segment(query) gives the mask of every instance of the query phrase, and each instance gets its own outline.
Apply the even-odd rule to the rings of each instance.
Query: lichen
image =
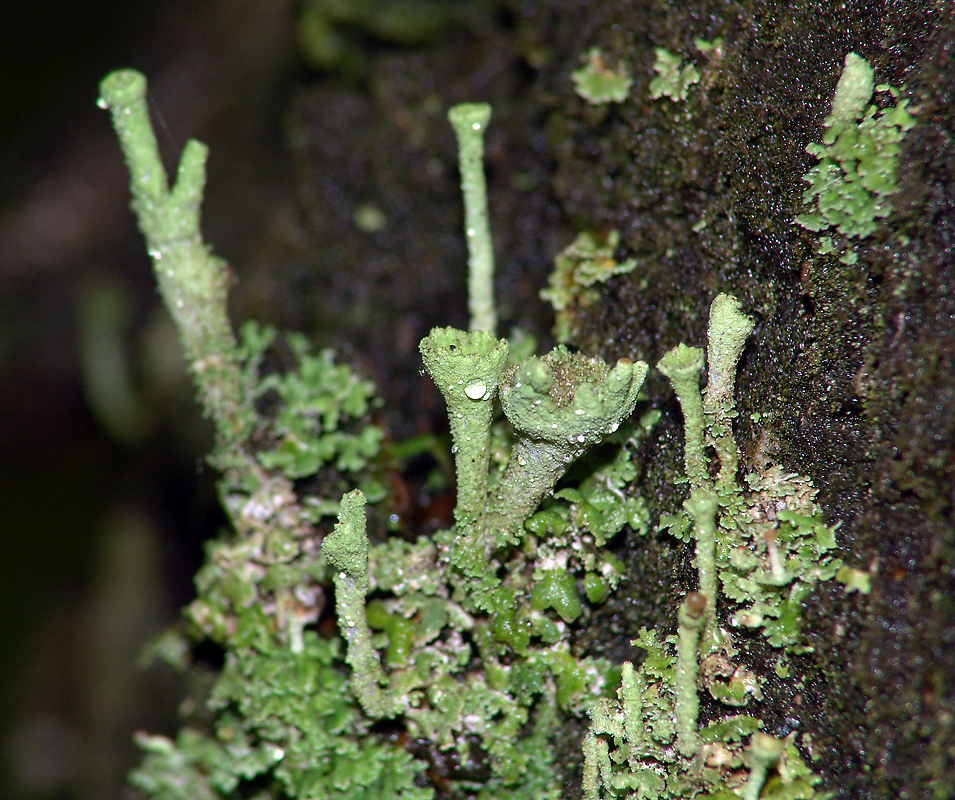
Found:
[[[314,357],[302,338],[284,337],[295,363],[280,372],[265,368],[276,333],[250,325],[237,343],[226,325],[211,345],[191,328],[189,312],[177,317],[185,335],[198,336],[193,356],[208,358],[209,347],[228,347],[228,388],[240,397],[231,405],[205,395],[230,458],[221,493],[235,531],[211,543],[197,582],[198,597],[187,610],[188,636],[221,647],[225,661],[206,698],[205,714],[173,739],[140,736],[146,758],[130,780],[154,798],[219,797],[255,792],[258,798],[348,797],[417,800],[443,795],[530,800],[559,797],[553,745],[562,721],[591,719],[583,745],[586,800],[636,793],[645,798],[812,797],[816,781],[792,741],[759,737],[760,720],[735,709],[762,701],[765,680],[738,658],[734,633],[719,626],[734,607],[740,631],[758,617],[771,646],[800,652],[799,604],[812,585],[835,574],[833,530],[822,522],[808,481],[771,470],[749,477],[750,492],[740,489],[733,423],[736,366],[753,325],[732,296],[720,294],[711,306],[706,395],[699,389],[703,351],[680,345],[659,364],[676,389],[686,421],[686,471],[691,493],[683,511],[657,527],[695,541],[699,587],[679,605],[677,632],[666,636],[643,628],[632,644],[646,654],[619,665],[577,648],[575,632],[618,587],[625,567],[609,548],[627,525],[637,537],[649,535],[649,513],[634,488],[633,451],[660,416],[650,414],[630,423],[649,366],[622,357],[612,366],[559,345],[546,355],[513,357],[479,303],[472,303],[471,332],[437,327],[420,343],[424,364],[447,402],[458,484],[455,526],[414,542],[369,534],[361,488],[312,502],[292,480],[336,469],[372,488],[365,468],[378,458],[380,433],[366,419],[375,388],[325,351]],[[189,645],[174,633],[155,649],[181,664]],[[708,691],[724,713],[701,726],[699,691]],[[331,590],[339,635],[320,622]],[[140,141],[125,141],[131,163],[142,157]],[[470,106],[450,116],[474,128]],[[337,505],[338,523],[328,531],[322,516]],[[497,398],[510,429],[493,421]],[[207,285],[205,301],[225,299]],[[598,446],[604,451],[589,464],[582,460]],[[437,761],[456,765],[437,774]],[[145,157],[158,159],[151,139]]]
[[[802,178],[809,184],[802,197],[812,210],[796,216],[796,222],[804,228],[822,234],[817,245],[819,252],[840,254],[840,262],[854,264],[859,257],[852,241],[864,239],[875,232],[879,220],[888,217],[892,210],[890,198],[897,190],[896,165],[904,136],[915,124],[915,119],[907,110],[907,99],[898,100],[901,90],[887,85],[874,86],[874,71],[866,60],[853,52],[849,52],[833,97],[831,111],[824,121],[825,132],[821,143],[810,143],[805,150],[820,162]],[[877,91],[890,93],[896,104],[882,108],[870,103],[874,87]]]
[[[607,232],[583,231],[555,257],[555,268],[549,278],[549,285],[540,291],[540,297],[550,303],[556,313],[554,335],[558,342],[568,342],[573,335],[572,323],[574,312],[595,302],[599,296],[593,286],[598,283],[604,283],[612,277],[632,272],[638,264],[634,259],[628,259],[618,263],[614,254],[621,238],[618,231],[612,230]]]
[[[653,68],[657,75],[650,82],[649,86],[651,99],[658,99],[665,96],[675,103],[686,100],[690,86],[700,82],[700,74],[693,64],[683,65],[681,57],[668,51],[664,48],[656,48]]]
[[[827,555],[835,545],[833,528],[825,526],[813,501],[815,492],[808,480],[772,468],[748,476],[749,494],[736,485],[737,458],[732,429],[735,369],[753,325],[730,295],[721,295],[712,302],[706,358],[708,381],[705,399],[700,387],[703,351],[682,345],[670,351],[657,366],[672,382],[684,413],[687,478],[692,491],[682,514],[661,520],[662,527],[695,541],[699,591],[689,592],[678,610],[678,634],[660,642],[647,630],[631,643],[647,649],[647,657],[638,668],[625,664],[617,700],[601,700],[591,708],[591,727],[584,740],[585,764],[583,782],[585,800],[636,796],[659,799],[692,797],[722,798],[815,797],[819,779],[805,764],[791,737],[784,740],[761,733],[762,720],[731,710],[764,701],[764,679],[740,662],[737,635],[747,626],[762,627],[770,645],[795,654],[807,650],[800,635],[801,602],[815,581],[832,578],[840,563]],[[703,689],[726,710],[705,726],[699,724],[699,691]],[[704,441],[710,444],[720,466],[715,478]],[[744,608],[730,615],[731,630],[719,628],[719,621],[735,606]]]
[[[622,103],[629,95],[633,83],[625,66],[621,64],[616,70],[609,66],[604,55],[600,48],[594,47],[588,51],[584,65],[570,74],[576,93],[590,104],[599,105],[610,103]]]

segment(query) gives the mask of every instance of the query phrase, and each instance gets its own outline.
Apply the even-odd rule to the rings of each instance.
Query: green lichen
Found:
[[[277,411],[266,417],[260,415],[251,423],[263,438],[272,438],[272,446],[258,453],[256,458],[266,469],[279,469],[292,480],[313,476],[324,464],[333,464],[342,472],[360,473],[378,454],[383,433],[379,427],[367,423],[366,415],[379,403],[373,382],[360,376],[347,364],[335,364],[335,353],[327,348],[314,355],[306,338],[298,334],[289,334],[283,339],[296,361],[296,368],[282,373],[274,372],[257,381],[250,397],[253,401],[267,397],[279,401]],[[257,368],[266,349],[276,339],[276,331],[249,322],[240,331],[240,339],[246,355],[245,363]]]
[[[634,453],[660,413],[630,423],[648,367],[624,358],[612,366],[559,346],[543,357],[515,353],[474,306],[471,332],[436,327],[420,344],[425,366],[447,402],[459,491],[453,528],[410,542],[398,536],[369,539],[362,489],[340,493],[343,479],[371,487],[381,433],[366,419],[375,402],[374,387],[325,351],[314,355],[303,339],[250,325],[236,342],[228,327],[190,329],[193,359],[221,357],[236,402],[223,402],[196,364],[197,383],[229,456],[221,493],[234,530],[209,544],[184,632],[192,641],[211,640],[225,655],[203,709],[174,739],[141,735],[144,760],[130,780],[156,798],[360,798],[426,800],[436,795],[501,800],[558,800],[554,742],[569,719],[591,719],[584,743],[584,798],[812,797],[816,781],[792,740],[760,739],[758,717],[737,714],[738,707],[762,702],[764,679],[736,660],[733,638],[747,627],[762,627],[771,646],[799,651],[800,603],[814,583],[836,574],[833,530],[822,522],[809,481],[773,469],[747,476],[749,492],[740,489],[733,425],[736,366],[753,326],[733,297],[720,294],[711,307],[706,395],[700,389],[703,351],[680,345],[660,362],[684,409],[689,497],[684,510],[659,527],[695,540],[698,588],[681,603],[675,635],[642,629],[632,644],[645,654],[619,666],[581,650],[575,632],[618,587],[625,567],[609,548],[628,526],[636,537],[650,534],[647,506],[635,491]],[[188,661],[189,641],[174,631],[153,648],[180,665]],[[153,150],[130,141],[127,152],[138,180]],[[141,225],[160,242],[179,217],[152,224],[143,200]],[[708,691],[719,705],[715,718],[701,727],[699,691]],[[307,498],[292,480],[305,477],[327,482],[323,496]],[[172,278],[172,289],[215,262],[198,259]],[[579,270],[584,288],[612,271],[594,263]],[[317,622],[331,599],[339,635]],[[283,344],[292,366],[275,371],[272,356]],[[472,106],[451,113],[473,131]],[[733,612],[737,633],[718,629],[725,612]],[[223,301],[217,285],[202,287],[209,302]],[[176,321],[187,329],[196,313],[186,310]],[[330,531],[323,517],[334,509],[339,519]],[[103,92],[122,108],[123,94]],[[505,417],[495,423],[496,398]],[[437,763],[457,765],[440,775]],[[471,209],[486,221],[487,208]]]
[[[907,110],[908,100],[898,100],[894,106],[882,108],[870,103],[873,93],[874,71],[867,61],[855,53],[849,52],[832,101],[831,113],[825,119],[822,143],[810,143],[805,150],[820,162],[802,178],[809,184],[802,199],[811,206],[810,211],[796,216],[796,222],[802,227],[821,234],[817,247],[820,253],[840,254],[840,261],[850,265],[858,260],[858,254],[851,240],[861,240],[875,232],[879,220],[888,217],[892,209],[890,199],[898,187],[896,168],[904,136],[914,125],[916,120]],[[899,89],[881,84],[876,90],[890,93],[895,100],[899,97]]]
[[[488,474],[490,461],[490,434],[494,400],[507,361],[508,344],[482,329],[467,333],[451,328],[436,328],[419,344],[426,369],[441,392],[446,402],[452,435],[457,479],[457,499],[454,519],[463,538],[455,549],[454,563],[472,575],[483,570],[492,545],[486,533],[485,519]]]
[[[583,744],[585,760],[583,784],[585,800],[636,796],[658,800],[694,797],[720,798],[815,797],[819,779],[807,768],[791,737],[782,741],[761,733],[759,717],[736,714],[734,709],[763,702],[765,679],[740,662],[734,640],[744,626],[762,627],[770,645],[791,653],[807,650],[801,636],[801,603],[815,582],[832,578],[840,562],[828,556],[835,544],[834,529],[825,525],[813,500],[815,492],[808,480],[773,468],[747,476],[748,494],[737,483],[738,460],[733,432],[735,368],[754,325],[731,296],[721,295],[712,304],[706,357],[708,382],[705,398],[700,386],[703,351],[681,345],[668,353],[659,365],[674,387],[684,414],[687,471],[691,492],[682,514],[661,520],[661,528],[695,540],[699,592],[690,592],[679,608],[677,634],[662,641],[646,630],[632,643],[648,651],[640,668],[625,668],[616,700],[601,700],[591,708],[591,726]],[[725,710],[704,727],[699,726],[700,691],[705,691]],[[732,630],[720,630],[717,609],[738,609],[730,618]],[[715,472],[705,442],[720,463]]]
[[[584,231],[555,257],[555,268],[549,278],[549,286],[540,292],[541,298],[549,302],[556,313],[554,336],[560,342],[568,342],[573,335],[572,322],[576,316],[575,312],[592,304],[599,298],[598,292],[593,288],[595,284],[604,283],[614,276],[631,272],[638,264],[632,258],[619,263],[615,258],[615,252],[619,244],[620,236],[617,230],[605,232]]]
[[[442,34],[454,20],[453,7],[440,0],[307,0],[301,4],[297,26],[299,50],[311,68],[325,72],[338,72],[350,78],[361,77],[367,69],[365,39],[370,36],[388,44],[419,45],[433,40]]]
[[[843,565],[836,572],[834,576],[836,580],[844,585],[846,594],[854,592],[864,595],[868,595],[871,591],[871,577],[870,573]]]
[[[497,323],[493,292],[494,260],[493,245],[490,234],[487,203],[487,191],[483,160],[484,152],[484,134],[491,115],[491,108],[487,103],[473,104],[454,105],[447,115],[457,137],[462,191],[465,209],[465,235],[468,251],[469,280],[468,286],[470,329],[487,331],[494,335]]]
[[[653,68],[657,75],[650,82],[649,86],[651,99],[658,99],[665,96],[670,98],[674,102],[680,102],[686,100],[690,86],[700,81],[700,75],[693,63],[683,66],[681,57],[671,53],[663,48],[656,48]]]
[[[601,49],[594,46],[586,55],[584,65],[570,74],[576,93],[590,104],[597,105],[604,105],[608,103],[621,103],[628,98],[633,82],[625,66],[621,65],[616,69],[610,68]]]
[[[599,360],[571,353],[562,345],[547,355],[530,359],[511,371],[501,388],[502,409],[518,434],[505,471],[491,501],[488,521],[498,532],[498,544],[514,544],[520,539],[523,524],[573,462],[589,448],[616,431],[633,410],[647,370],[645,363],[620,359],[612,369]]]

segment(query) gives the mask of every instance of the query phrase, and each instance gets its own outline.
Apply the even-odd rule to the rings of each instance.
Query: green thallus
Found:
[[[609,665],[570,656],[564,630],[583,613],[574,575],[560,549],[603,544],[574,514],[568,520],[545,508],[526,543],[525,521],[574,460],[614,431],[633,410],[648,365],[621,359],[614,367],[561,348],[506,369],[508,343],[493,336],[493,262],[480,157],[489,108],[465,105],[451,111],[461,149],[469,249],[472,331],[436,328],[420,344],[425,364],[447,401],[459,479],[454,530],[414,544],[394,540],[371,551],[365,529],[364,495],[356,490],[342,497],[338,524],[321,545],[335,588],[335,603],[354,695],[367,716],[336,734],[315,730],[314,746],[334,755],[333,791],[375,791],[376,779],[396,787],[390,796],[420,800],[427,794],[412,785],[416,768],[407,752],[383,742],[367,730],[367,719],[398,717],[441,749],[455,747],[464,758],[477,724],[495,776],[486,788],[502,797],[535,769],[542,774],[534,798],[552,791],[548,742],[557,708],[591,714],[592,726],[584,739],[584,796],[589,800],[631,791],[644,798],[688,797],[714,784],[756,800],[777,762],[781,779],[809,797],[815,780],[791,745],[757,733],[759,721],[742,714],[699,727],[699,689],[718,694],[700,661],[728,652],[715,625],[720,588],[738,603],[746,581],[770,581],[772,590],[794,582],[789,601],[798,605],[813,570],[823,577],[838,568],[782,560],[771,529],[764,534],[769,570],[752,551],[729,572],[718,541],[719,530],[741,524],[736,445],[731,430],[736,365],[753,326],[730,295],[717,296],[710,311],[706,396],[699,389],[702,351],[681,345],[660,360],[683,408],[690,497],[685,506],[695,539],[699,589],[680,605],[678,635],[663,642],[644,629],[634,642],[648,652],[639,668],[624,662],[615,701],[608,698]],[[241,457],[243,405],[250,390],[225,313],[223,267],[202,243],[198,226],[205,152],[197,142],[187,145],[174,189],[169,192],[146,114],[142,75],[117,72],[103,83],[103,103],[112,110],[133,178],[134,207],[151,250],[165,300],[180,327],[203,400],[224,444]],[[266,585],[291,587],[291,565],[310,563],[295,539],[303,518],[276,515],[265,522],[243,523],[246,508],[284,491],[282,514],[297,513],[290,487],[272,475],[240,504],[239,493],[227,499],[240,537],[211,551],[229,573],[220,579],[211,556],[199,586],[210,598],[195,606],[217,623],[200,629],[228,648],[230,661],[217,690],[223,708],[272,696],[257,683],[241,684],[237,669],[268,672],[289,656],[298,660],[292,673],[305,681],[304,660],[320,654],[328,687],[342,681],[333,660],[336,643],[303,629],[307,616],[288,623],[286,638],[254,600]],[[273,705],[249,713],[242,736],[264,737],[262,748],[247,758],[210,740],[197,740],[220,761],[211,767],[200,755],[178,758],[191,739],[146,743],[159,764],[177,762],[195,780],[218,773],[216,791],[233,792],[238,778],[251,779],[275,768],[286,790],[299,797],[295,761],[283,756],[314,723],[311,710],[279,736]],[[835,544],[797,479],[777,480],[770,475],[749,482],[764,493],[802,492],[801,504],[780,510],[777,524],[789,524],[797,541],[813,540],[817,559]],[[507,467],[489,490],[492,404],[497,395],[516,434]],[[752,734],[744,759],[750,778],[701,764],[708,743],[733,744]],[[362,759],[356,746],[382,760],[364,777],[344,778]],[[312,684],[305,696],[346,706],[354,701]],[[290,593],[275,604],[285,615],[299,613]],[[706,446],[720,459],[717,479],[710,478]],[[224,743],[236,733],[230,717],[217,730]],[[388,671],[378,657],[383,635],[388,637]],[[581,508],[587,504],[582,485],[568,495]],[[750,616],[776,613],[768,598]],[[531,571],[534,547],[550,555]],[[466,634],[474,644],[481,667],[473,668]],[[607,593],[586,590],[590,602],[600,603]],[[253,559],[271,558],[266,573]],[[365,603],[372,585],[380,597]],[[437,552],[450,550],[450,567]]]

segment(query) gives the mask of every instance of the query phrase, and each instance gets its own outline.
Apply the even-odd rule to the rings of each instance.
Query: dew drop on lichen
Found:
[[[471,400],[478,400],[483,398],[487,392],[487,388],[485,384],[481,382],[469,385],[464,389],[465,393]]]

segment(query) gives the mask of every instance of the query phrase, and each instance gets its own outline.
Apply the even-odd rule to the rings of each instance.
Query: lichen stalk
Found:
[[[490,504],[488,520],[496,535],[499,546],[516,543],[520,539],[523,522],[551,490],[570,465],[589,448],[617,429],[622,421],[632,413],[647,371],[646,363],[620,359],[612,369],[602,361],[571,353],[564,346],[560,346],[541,358],[530,358],[507,375],[501,386],[501,398],[505,414],[519,435],[501,480]]]
[[[385,678],[378,655],[372,645],[365,604],[365,597],[369,589],[368,541],[364,508],[366,500],[360,489],[343,495],[338,521],[333,531],[322,541],[322,550],[335,572],[334,579],[336,614],[340,630],[346,643],[345,661],[352,670],[351,687],[364,710],[373,718],[390,718],[399,712],[395,699],[382,690]]]
[[[584,759],[582,779],[582,794],[583,800],[600,800],[600,775],[598,760],[597,738],[591,730],[585,734],[582,744]]]
[[[469,297],[470,331],[484,330],[493,334],[496,330],[497,320],[494,298],[494,253],[489,224],[486,180],[484,170],[484,133],[491,114],[491,107],[484,103],[467,103],[454,106],[449,111],[448,117],[457,138],[461,181],[465,212],[465,232],[468,251],[469,275],[468,283]]]
[[[698,730],[699,700],[697,684],[699,657],[698,645],[706,607],[706,600],[700,592],[690,592],[680,606],[678,614],[678,638],[676,675],[675,679],[676,691],[675,711],[677,734],[677,748],[686,758],[691,758],[698,753],[700,746],[700,738]]]
[[[725,502],[737,491],[738,450],[732,428],[732,421],[736,415],[734,397],[737,366],[747,339],[754,329],[753,320],[742,313],[738,299],[722,292],[711,304],[708,330],[707,365],[707,386],[703,402],[706,440],[714,449],[719,459],[720,467],[716,482],[716,489]]]
[[[744,787],[743,800],[758,800],[767,775],[768,769],[776,763],[782,754],[784,746],[783,742],[770,735],[757,731],[752,736],[747,752],[747,758],[750,768],[750,773]]]
[[[243,427],[241,409],[245,401],[234,334],[229,321],[226,305],[229,275],[225,262],[214,256],[203,240],[200,229],[200,210],[205,181],[206,145],[194,140],[187,141],[180,159],[174,186],[169,188],[146,105],[147,79],[136,71],[124,70],[111,73],[100,85],[100,106],[109,109],[131,178],[132,207],[147,244],[163,301],[175,322],[198,389],[199,399],[206,415],[214,421],[220,441],[214,460],[223,468],[235,460]]]
[[[632,771],[636,769],[645,743],[644,739],[646,732],[643,714],[642,696],[645,688],[643,672],[638,673],[631,662],[627,661],[622,665],[621,685],[617,692],[623,712],[623,720],[624,736],[629,746],[628,757],[628,763]]]
[[[459,536],[454,550],[453,562],[467,574],[476,575],[485,572],[491,545],[486,533],[484,518],[487,506],[487,483],[490,455],[490,430],[493,409],[492,405],[507,358],[508,344],[485,331],[464,332],[453,328],[435,328],[419,345],[426,369],[443,395],[446,403],[452,436],[457,480],[457,497],[454,515]]]
[[[491,499],[488,522],[497,546],[502,547],[518,542],[522,534],[522,525],[551,491],[573,461],[582,454],[585,448],[521,438],[513,445],[507,467]]]
[[[696,544],[696,562],[699,584],[699,591],[706,601],[704,616],[706,651],[719,643],[718,623],[716,617],[718,590],[718,572],[716,564],[716,518],[718,507],[717,496],[711,491],[697,490],[685,501],[684,506],[694,521],[694,536]]]
[[[685,471],[692,491],[700,490],[708,481],[704,449],[704,420],[702,398],[700,390],[700,372],[703,366],[703,351],[699,348],[689,347],[681,343],[666,354],[657,364],[657,369],[669,379],[679,401],[684,419],[684,455]]]

